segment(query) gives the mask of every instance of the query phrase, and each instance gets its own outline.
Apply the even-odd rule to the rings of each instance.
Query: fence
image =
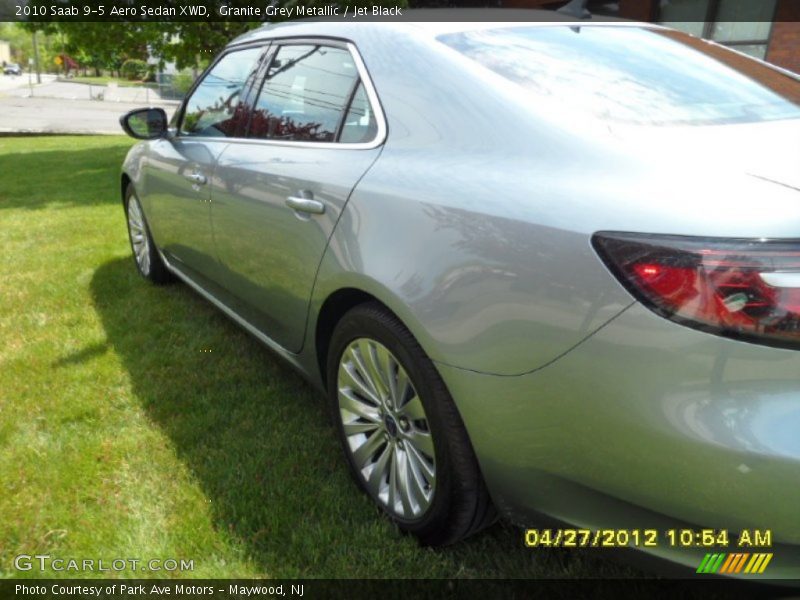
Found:
[[[71,79],[58,78],[60,82],[80,84],[80,89],[76,86],[73,93],[74,99],[85,99],[148,104],[165,102],[169,103],[181,101],[185,95],[187,87],[185,81],[176,86],[175,78],[165,76],[154,82],[130,84],[113,82],[106,84],[76,82]],[[85,88],[85,95],[82,89]]]

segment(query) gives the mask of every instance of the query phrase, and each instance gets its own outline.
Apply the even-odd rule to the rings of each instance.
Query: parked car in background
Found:
[[[535,23],[388,23],[296,22],[260,28],[233,41],[197,82],[170,123],[161,109],[136,110],[121,119],[126,132],[142,140],[125,159],[120,184],[136,267],[152,283],[181,279],[295,367],[326,395],[353,479],[401,529],[434,546],[455,542],[491,523],[498,512],[519,524],[536,524],[543,515],[583,528],[624,532],[613,541],[695,568],[707,551],[701,531],[730,531],[730,551],[736,551],[736,531],[759,528],[771,530],[771,576],[797,577],[800,552],[800,203],[800,83],[795,76],[725,48],[656,25],[569,20],[543,11]]]
[[[3,71],[5,75],[22,75],[22,70],[19,64],[15,63],[10,63],[3,66]]]

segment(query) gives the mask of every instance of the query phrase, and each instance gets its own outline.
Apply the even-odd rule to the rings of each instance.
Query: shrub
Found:
[[[194,78],[191,71],[187,70],[183,70],[176,74],[173,79],[172,82],[173,87],[179,94],[184,95],[188,92],[194,81]]]
[[[137,59],[127,59],[121,66],[120,70],[123,77],[130,80],[142,80],[148,75],[148,66],[145,61]]]

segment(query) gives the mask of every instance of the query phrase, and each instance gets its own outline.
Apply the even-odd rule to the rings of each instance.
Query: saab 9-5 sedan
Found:
[[[121,119],[127,133],[145,140],[132,148],[122,169],[121,190],[136,267],[152,283],[181,279],[295,367],[326,395],[347,463],[356,482],[400,529],[431,545],[452,544],[502,516],[527,526],[544,518],[576,528],[612,530],[615,545],[627,545],[696,569],[710,546],[737,551],[741,531],[770,537],[771,576],[797,577],[800,552],[800,86],[797,76],[737,52],[657,25],[571,19],[538,12],[536,23],[458,23],[296,22],[256,29],[231,42],[198,80],[170,122],[162,109],[135,110]]]

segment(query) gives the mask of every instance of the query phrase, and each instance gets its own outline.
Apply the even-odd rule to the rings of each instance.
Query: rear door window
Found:
[[[365,110],[360,96],[361,108],[347,108],[358,94],[359,82],[359,73],[352,56],[346,48],[316,44],[289,44],[280,47],[268,69],[254,110],[249,129],[249,137],[273,140],[319,142],[334,142],[339,139],[345,115],[351,116],[352,126],[348,128],[348,138],[360,136],[354,128],[369,127],[371,111]],[[356,116],[358,110],[363,114]]]
[[[342,126],[339,141],[342,143],[362,143],[371,141],[375,136],[377,132],[377,122],[365,89],[363,83],[359,83],[351,102]]]

